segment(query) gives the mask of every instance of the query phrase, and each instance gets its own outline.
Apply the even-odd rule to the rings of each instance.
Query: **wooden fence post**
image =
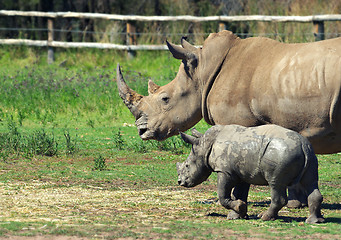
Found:
[[[227,30],[226,22],[219,22],[219,32],[224,31],[222,30]]]
[[[136,28],[134,24],[134,22],[128,21],[126,26],[127,30],[126,37],[126,44],[129,45],[136,45]],[[130,49],[128,49],[128,58],[133,58],[136,54],[136,52]]]
[[[48,28],[48,58],[47,60],[48,64],[52,64],[54,61],[54,52],[53,48],[50,44],[53,40],[54,39],[53,26],[53,20],[52,18],[48,18],[47,22]]]
[[[313,21],[314,27],[314,31],[315,41],[320,41],[325,39],[324,28],[324,21]]]

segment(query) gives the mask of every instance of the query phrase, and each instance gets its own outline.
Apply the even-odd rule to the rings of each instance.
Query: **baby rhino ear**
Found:
[[[186,134],[182,132],[180,132],[181,137],[185,142],[190,144],[195,145],[199,144],[199,138],[192,136]]]
[[[192,128],[191,131],[192,135],[195,137],[199,138],[203,136],[203,134],[199,132],[196,128]]]
[[[179,172],[181,168],[182,164],[183,163],[177,162],[176,165],[177,171]]]

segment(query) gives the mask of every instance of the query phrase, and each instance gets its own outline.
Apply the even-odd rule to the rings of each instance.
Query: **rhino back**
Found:
[[[230,125],[223,128],[217,137],[213,145],[209,160],[209,164],[215,172],[225,172],[233,176],[238,180],[241,179],[246,182],[259,185],[266,185],[272,182],[284,181],[288,185],[292,183],[303,170],[305,163],[305,155],[302,149],[302,144],[310,144],[301,136],[294,132],[275,125],[266,125],[257,127],[247,128],[236,125]]]
[[[321,128],[327,131],[341,131],[341,124],[339,124],[341,117],[340,110],[334,106],[339,100],[341,88],[341,38],[312,43],[292,44],[286,44],[264,38],[248,38],[240,41],[229,53],[221,70],[214,83],[207,99],[208,110],[211,121],[215,124],[239,124],[245,126],[253,126],[270,123],[274,123],[299,132],[308,137],[315,135],[306,131],[317,131]]]

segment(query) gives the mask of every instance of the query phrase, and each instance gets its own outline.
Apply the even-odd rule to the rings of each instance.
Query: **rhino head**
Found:
[[[194,136],[191,136],[184,133],[180,132],[182,139],[186,142],[192,144],[192,148],[191,152],[185,162],[181,163],[178,162],[176,166],[178,175],[178,185],[186,187],[193,187],[200,184],[204,181],[209,177],[213,170],[208,166],[208,152],[209,152],[205,143],[204,137],[199,134],[194,133]]]
[[[128,87],[124,79],[119,64],[117,67],[117,83],[120,96],[135,118],[139,135],[143,140],[154,139],[160,141],[177,134],[180,131],[184,131],[192,127],[202,118],[201,109],[201,90],[199,85],[197,68],[199,59],[199,49],[189,44],[186,40],[182,39],[181,43],[182,47],[172,44],[167,41],[168,48],[174,57],[182,60],[178,73],[173,81],[164,86],[159,86],[150,80],[148,84],[148,96],[143,96]]]

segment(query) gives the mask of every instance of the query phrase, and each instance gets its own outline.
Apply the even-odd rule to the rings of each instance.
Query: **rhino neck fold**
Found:
[[[215,125],[214,119],[213,118],[209,112],[209,110],[207,104],[207,99],[211,89],[216,79],[219,74],[224,63],[229,52],[233,46],[229,47],[226,52],[223,56],[223,58],[221,62],[212,72],[212,74],[210,74],[206,83],[204,82],[203,82],[202,101],[202,115],[204,119],[207,123],[211,125]]]
[[[211,171],[211,173],[215,170],[213,169],[212,168],[209,163],[209,159],[212,149],[213,144],[212,143],[209,147],[208,151],[206,152],[205,157],[204,164],[206,168],[210,171]]]
[[[207,149],[207,150],[204,156],[204,164],[207,169],[212,172],[214,172],[214,169],[212,168],[209,160],[213,149],[213,146],[218,135],[220,131],[219,130],[221,126],[218,126],[218,125],[211,128],[207,131],[206,132],[202,138],[204,141],[204,143],[203,144],[205,149]]]

